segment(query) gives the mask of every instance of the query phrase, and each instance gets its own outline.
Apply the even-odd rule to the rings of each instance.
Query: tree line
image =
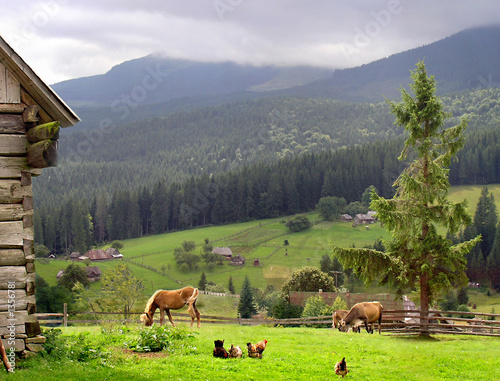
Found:
[[[345,199],[348,204],[361,200],[366,189],[371,186],[375,187],[381,196],[390,197],[394,193],[393,183],[406,164],[396,160],[404,142],[398,138],[390,141],[374,143],[333,151],[305,154],[292,159],[282,159],[273,164],[257,164],[225,173],[198,176],[182,182],[159,181],[151,187],[144,186],[139,190],[117,189],[111,195],[101,192],[90,200],[74,195],[57,205],[38,206],[34,217],[36,242],[46,246],[53,253],[60,254],[86,250],[93,245],[114,240],[126,239],[213,224],[221,224],[290,215],[313,210],[321,198],[331,196]],[[483,131],[469,135],[465,147],[458,155],[458,161],[452,163],[450,171],[451,185],[500,183],[500,131]]]

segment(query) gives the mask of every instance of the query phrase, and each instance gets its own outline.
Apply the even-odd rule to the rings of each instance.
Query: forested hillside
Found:
[[[105,130],[96,128],[90,131],[77,132],[60,138],[60,160],[57,168],[44,170],[44,175],[34,180],[35,201],[44,206],[60,205],[70,196],[91,201],[97,194],[103,194],[108,202],[115,190],[126,189],[131,192],[145,188],[150,189],[161,180],[168,186],[174,182],[181,183],[191,177],[228,171],[259,163],[272,164],[283,158],[292,158],[309,153],[335,150],[367,143],[393,139],[402,133],[402,129],[395,125],[385,103],[369,104],[348,103],[326,99],[275,98],[243,101],[225,105],[175,113],[165,117],[142,121]],[[463,116],[469,119],[468,133],[498,129],[500,122],[500,89],[485,89],[472,92],[465,92],[443,98],[447,111],[453,114],[450,124]],[[495,147],[489,144],[482,148],[472,148],[467,157],[477,163],[477,169],[471,171],[475,179],[467,179],[469,171],[452,180],[456,183],[484,182],[486,177],[496,175],[480,174],[486,168],[479,159],[492,157]]]

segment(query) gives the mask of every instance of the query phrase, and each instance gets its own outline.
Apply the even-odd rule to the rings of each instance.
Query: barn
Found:
[[[32,177],[41,175],[43,168],[57,165],[57,140],[60,127],[70,127],[79,122],[79,118],[59,97],[52,89],[43,82],[14,50],[0,36],[0,333],[4,347],[9,350],[24,354],[28,351],[38,352],[46,339],[40,336],[40,327],[36,318],[35,283]]]

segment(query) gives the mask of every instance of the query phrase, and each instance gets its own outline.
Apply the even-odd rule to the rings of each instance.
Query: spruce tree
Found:
[[[425,317],[430,305],[449,290],[467,283],[465,255],[481,240],[479,236],[468,241],[454,245],[436,230],[439,225],[454,234],[472,221],[466,207],[466,201],[455,204],[448,200],[447,195],[449,189],[448,168],[452,160],[464,144],[464,133],[467,123],[464,118],[457,126],[445,128],[444,124],[449,115],[443,111],[443,106],[436,94],[435,78],[428,76],[423,62],[418,62],[416,70],[412,72],[413,82],[410,86],[414,94],[414,98],[403,88],[401,103],[388,101],[391,110],[400,125],[407,131],[408,135],[404,148],[399,158],[400,162],[410,157],[414,158],[398,177],[394,184],[396,192],[392,199],[386,199],[372,192],[371,209],[377,211],[378,218],[391,233],[392,239],[383,243],[387,251],[383,252],[372,249],[347,249],[335,247],[333,251],[344,267],[351,268],[369,284],[377,278],[381,283],[391,285],[399,295],[417,288],[420,294],[420,309]],[[428,331],[423,330],[422,335],[428,335]]]
[[[204,272],[202,272],[198,285],[198,288],[203,291],[205,291],[207,284],[207,280],[206,276]]]
[[[250,282],[247,276],[246,276],[242,286],[242,290],[240,294],[240,297],[237,311],[241,318],[251,318],[257,311],[254,303],[254,299],[252,290]]]
[[[487,259],[487,270],[489,279],[491,283],[491,286],[497,290],[500,290],[500,225],[498,225],[492,249]]]
[[[496,207],[493,195],[490,194],[487,187],[483,187],[480,198],[477,205],[474,217],[474,225],[478,234],[482,235],[482,240],[479,246],[485,259],[486,259],[492,249],[496,231],[497,220]]]
[[[235,294],[235,288],[233,283],[232,276],[229,277],[228,289],[231,294]]]

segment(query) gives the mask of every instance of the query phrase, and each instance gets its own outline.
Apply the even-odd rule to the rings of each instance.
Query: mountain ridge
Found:
[[[111,68],[107,73],[95,76],[78,78],[54,84],[52,88],[76,110],[88,107],[109,107],[112,111],[127,104],[135,108],[143,105],[160,104],[174,101],[181,107],[186,104],[201,102],[215,102],[218,96],[220,104],[232,96],[247,98],[269,96],[323,97],[358,102],[371,102],[398,97],[400,87],[406,87],[409,81],[409,70],[413,69],[417,61],[424,60],[429,73],[436,76],[440,94],[487,87],[498,86],[500,79],[500,52],[495,48],[500,40],[500,25],[465,30],[433,43],[402,52],[353,68],[333,70],[316,67],[298,66],[290,67],[241,65],[231,62],[211,63],[165,58],[154,54],[124,62]]]

